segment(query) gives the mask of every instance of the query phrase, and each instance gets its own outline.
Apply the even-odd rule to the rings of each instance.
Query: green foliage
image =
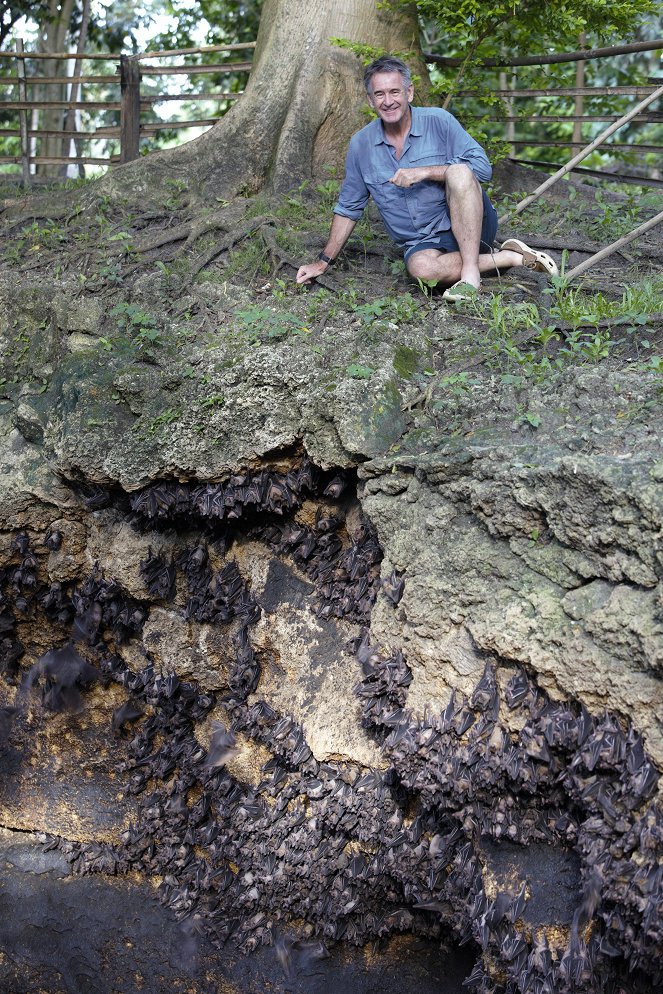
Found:
[[[419,277],[416,277],[416,281],[419,288],[426,298],[430,299],[432,296],[432,292],[440,281],[433,279],[423,279]]]
[[[279,311],[273,308],[254,305],[244,310],[237,311],[235,316],[243,329],[258,337],[263,337],[267,339],[277,339],[284,338],[290,335],[308,335],[310,331],[298,316],[292,313]]]
[[[354,42],[344,38],[332,37],[330,40],[333,45],[353,52],[361,61],[365,67],[374,60],[385,55],[390,55],[399,58],[406,63],[418,55],[414,50],[388,51],[382,48]],[[413,81],[416,86],[417,77],[413,75]],[[382,4],[379,6],[388,6],[388,4]]]
[[[24,227],[20,234],[7,241],[3,246],[4,256],[7,261],[13,264],[20,263],[31,256],[44,250],[54,249],[66,242],[68,237],[66,229],[60,223],[50,220],[46,220],[41,224],[35,221]]]
[[[371,367],[355,362],[351,362],[346,368],[346,373],[351,377],[357,379],[370,379],[375,370]]]
[[[464,395],[470,391],[472,387],[480,384],[481,380],[471,376],[466,370],[458,373],[448,374],[442,377],[440,381],[440,385],[443,390],[449,392],[454,396],[459,397]]]
[[[561,50],[561,45],[572,39],[576,41],[580,33],[594,33],[602,42],[619,35],[622,39],[631,34],[640,18],[655,9],[655,0],[578,0],[573,4],[550,0],[494,0],[489,5],[482,0],[417,0],[419,15],[434,21],[440,36],[447,41],[448,53],[477,53],[481,44],[481,56],[502,54],[506,51],[531,49],[534,37],[540,50],[548,48]],[[388,6],[404,6],[408,0],[397,0]]]
[[[147,427],[147,432],[151,435],[155,434],[162,427],[167,426],[178,420],[182,414],[181,410],[170,408],[165,410],[158,415],[154,417]]]
[[[219,407],[223,407],[225,403],[225,397],[221,394],[214,394],[201,401],[199,406],[203,408]]]
[[[393,325],[405,324],[414,320],[419,309],[418,305],[410,293],[406,293],[360,302],[356,286],[349,282],[342,293],[338,295],[337,301],[333,309],[334,314],[343,308],[357,317],[363,326],[380,328],[389,323]]]
[[[134,333],[140,347],[150,344],[155,345],[163,344],[155,317],[137,305],[124,302],[120,302],[111,310],[110,314],[118,319],[118,327],[123,330]]]
[[[33,21],[42,22],[47,18],[49,11],[49,5],[48,0],[0,0],[0,49],[4,49],[11,35],[15,25],[24,17]]]
[[[563,277],[551,280],[551,287],[546,291],[551,299],[549,307],[543,314],[534,303],[509,303],[502,294],[483,295],[472,302],[473,313],[487,325],[482,347],[490,354],[488,365],[501,371],[503,382],[518,386],[530,381],[540,382],[554,378],[568,367],[584,363],[598,363],[607,359],[624,343],[639,354],[650,346],[648,340],[639,336],[649,321],[649,315],[663,311],[663,277],[647,278],[636,282],[624,291],[620,299],[608,299],[602,292],[592,293],[580,287],[569,286]],[[651,356],[649,368],[657,372],[656,358]],[[622,339],[616,332],[629,334],[633,340]],[[547,346],[551,346],[552,354],[547,354]]]

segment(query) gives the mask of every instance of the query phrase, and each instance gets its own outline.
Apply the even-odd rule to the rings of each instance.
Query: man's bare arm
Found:
[[[401,188],[407,188],[419,182],[430,180],[443,183],[450,165],[432,165],[428,166],[407,168],[398,169],[394,175],[390,178],[389,182]]]
[[[345,245],[356,225],[356,221],[339,214],[334,214],[328,240],[323,251],[330,259],[335,259]],[[327,270],[329,264],[319,259],[312,263],[301,266],[296,277],[297,283],[307,284]]]

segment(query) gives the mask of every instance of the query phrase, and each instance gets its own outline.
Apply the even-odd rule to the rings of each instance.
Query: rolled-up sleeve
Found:
[[[354,136],[350,143],[346,158],[345,177],[333,212],[357,221],[362,214],[369,197],[369,191],[364,180],[359,164],[360,160],[358,148],[357,136]]]
[[[492,176],[492,168],[484,149],[469,135],[452,115],[446,113],[445,122],[448,130],[446,137],[448,153],[447,164],[454,164],[463,163],[469,166],[476,177],[481,182],[488,182]]]

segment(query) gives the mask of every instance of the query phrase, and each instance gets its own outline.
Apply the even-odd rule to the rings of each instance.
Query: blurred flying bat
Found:
[[[228,731],[220,722],[213,722],[213,729],[208,752],[204,765],[210,769],[215,769],[224,765],[238,754],[239,750],[235,747],[236,739],[232,732]]]
[[[324,959],[329,957],[329,953],[325,945],[320,941],[308,942],[281,936],[275,944],[275,952],[287,979],[292,979],[297,973],[309,971],[311,967]]]
[[[91,643],[95,641],[102,619],[102,607],[98,601],[94,601],[85,609],[81,598],[76,605],[78,613],[74,619],[72,631],[72,637],[74,641],[85,641]]]
[[[26,675],[21,687],[21,691],[30,689],[42,678],[44,682],[42,689],[42,702],[48,709],[56,711],[79,710],[81,706],[81,699],[78,687],[88,686],[99,678],[99,671],[80,656],[76,651],[73,645],[70,643],[58,649],[51,649],[34,664]]]
[[[116,731],[120,730],[125,723],[133,722],[144,714],[144,711],[138,707],[131,701],[127,701],[125,704],[114,710],[112,717],[112,728]]]
[[[9,706],[0,708],[0,744],[8,739],[14,718],[17,712],[17,708]]]

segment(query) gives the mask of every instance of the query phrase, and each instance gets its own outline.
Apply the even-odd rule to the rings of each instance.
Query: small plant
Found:
[[[541,416],[529,410],[524,410],[520,417],[520,421],[528,424],[535,429],[539,427],[541,423]]]
[[[439,280],[426,280],[416,277],[416,281],[420,290],[428,300],[431,298],[433,289],[438,286]]]
[[[554,326],[544,326],[540,331],[537,337],[537,341],[544,347],[551,341],[560,341],[560,335]]]
[[[354,362],[351,362],[346,368],[346,373],[351,377],[355,379],[370,379],[375,370],[371,367]]]
[[[280,301],[285,300],[288,295],[288,285],[286,281],[280,278],[275,278],[273,282],[272,295],[274,299]]]
[[[123,330],[134,331],[141,345],[146,343],[155,344],[162,344],[160,332],[155,318],[137,305],[121,302],[111,310],[110,314],[118,319],[118,327]]]
[[[119,284],[123,281],[123,277],[120,264],[111,261],[106,263],[99,268],[97,272],[99,277],[108,283],[113,284]]]
[[[216,394],[202,400],[199,406],[203,408],[208,408],[217,406],[219,407],[223,407],[225,403],[225,399],[224,395],[220,394]]]
[[[305,335],[310,334],[309,328],[305,326],[299,317],[289,312],[280,312],[273,308],[257,306],[253,306],[245,310],[236,312],[236,316],[243,328],[256,335],[262,335],[268,338],[284,338],[290,335]]]
[[[440,386],[443,390],[448,391],[454,396],[459,397],[466,395],[472,387],[480,384],[481,380],[471,376],[466,370],[455,374],[449,374],[441,378],[440,382]]]
[[[609,332],[596,331],[592,334],[584,334],[580,331],[575,331],[567,337],[567,346],[561,349],[560,354],[595,363],[609,357],[611,351],[617,343],[611,339]]]
[[[153,434],[157,432],[159,428],[169,425],[178,420],[181,415],[181,411],[177,409],[169,408],[153,418],[147,428],[148,434]]]

